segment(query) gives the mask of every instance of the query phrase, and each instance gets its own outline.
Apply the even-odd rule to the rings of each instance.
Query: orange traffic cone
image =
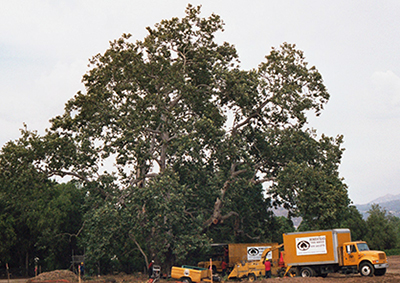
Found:
[[[279,260],[278,265],[280,267],[284,267],[284,263],[283,254],[281,251]]]

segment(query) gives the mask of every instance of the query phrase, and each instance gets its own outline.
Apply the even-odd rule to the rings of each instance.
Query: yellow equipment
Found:
[[[229,244],[223,243],[221,244],[212,244],[211,246],[215,253],[212,257],[212,267],[213,273],[222,272],[222,262],[224,261],[228,264],[228,268],[233,268],[235,264],[244,261],[259,261],[261,257],[263,251],[268,248],[278,245],[278,243],[231,243]],[[198,262],[198,266],[204,268],[210,268],[210,261]]]
[[[265,269],[264,262],[268,257],[271,261],[271,274],[278,274],[278,270],[279,248],[283,246],[283,244],[279,245],[275,245],[265,249],[262,254],[260,259],[257,261],[242,261],[235,264],[233,269],[229,275],[228,279],[236,278],[239,279],[246,278],[251,282],[257,279],[256,277],[265,276]]]
[[[200,282],[202,281],[211,282],[211,271],[208,269],[193,266],[189,266],[183,265],[185,266],[179,267],[173,266],[171,270],[171,278],[177,279],[178,280],[184,283]]]

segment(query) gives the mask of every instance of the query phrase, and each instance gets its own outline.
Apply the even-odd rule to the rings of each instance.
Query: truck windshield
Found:
[[[369,249],[368,245],[365,243],[358,243],[357,246],[359,251],[368,251]]]

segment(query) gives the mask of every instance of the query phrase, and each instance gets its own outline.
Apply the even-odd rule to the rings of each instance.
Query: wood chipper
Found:
[[[228,276],[228,279],[232,279],[235,278],[239,279],[246,278],[250,281],[254,281],[258,278],[256,277],[265,276],[265,269],[264,262],[267,258],[271,260],[272,264],[271,269],[272,274],[278,275],[282,268],[284,262],[280,262],[281,257],[279,252],[279,248],[283,247],[283,244],[279,245],[275,245],[271,247],[265,249],[262,254],[260,260],[256,261],[242,261],[235,264],[231,272]]]

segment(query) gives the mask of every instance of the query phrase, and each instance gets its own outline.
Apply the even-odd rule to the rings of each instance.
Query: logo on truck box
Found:
[[[326,244],[326,237],[324,236],[314,236],[312,237],[308,237],[296,238],[296,253],[298,256],[305,255],[325,254],[327,253]]]
[[[269,248],[272,246],[257,246],[259,247],[253,246],[255,247],[247,247],[247,260],[250,261],[260,260],[264,250],[267,248]],[[265,258],[272,259],[272,254],[270,251]]]

